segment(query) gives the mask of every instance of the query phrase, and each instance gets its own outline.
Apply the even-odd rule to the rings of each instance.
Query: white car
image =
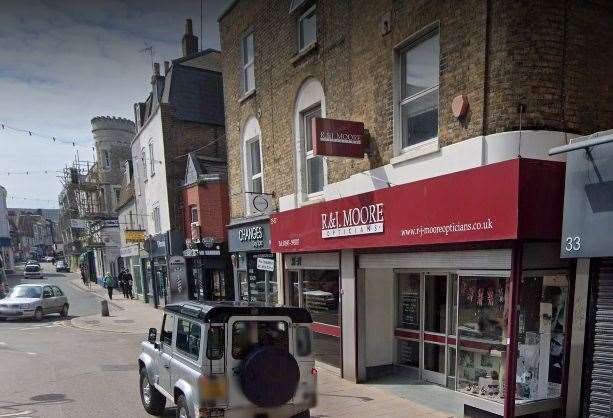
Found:
[[[0,318],[33,318],[37,320],[42,320],[43,316],[49,314],[56,313],[65,318],[68,314],[69,305],[66,296],[58,286],[46,284],[23,284],[14,287],[10,292],[6,298],[0,300]]]
[[[36,262],[28,262],[24,268],[24,277],[27,279],[42,279],[43,277],[43,273],[40,265]]]

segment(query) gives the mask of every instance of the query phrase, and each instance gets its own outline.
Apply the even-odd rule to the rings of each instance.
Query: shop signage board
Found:
[[[349,248],[373,248],[518,239],[560,239],[564,167],[563,163],[524,159],[516,159],[330,201],[272,215],[270,219],[272,251],[283,253],[334,250]]]
[[[82,219],[70,219],[70,227],[76,229],[86,229],[87,227],[87,221]]]
[[[145,231],[143,230],[127,230],[127,228],[124,232],[125,241],[128,242],[136,242],[134,243],[144,242],[145,238]]]
[[[314,118],[312,121],[312,142],[314,155],[343,157],[354,158],[363,158],[366,147],[366,141],[364,131],[364,124],[360,122],[322,118]]]
[[[270,227],[268,219],[265,220],[237,225],[232,225],[228,227],[229,252],[254,251],[266,250],[270,249]]]
[[[613,256],[613,235],[610,230],[613,223],[613,142],[596,146],[590,148],[590,156],[584,148],[567,153],[566,183],[565,190],[563,227],[561,245],[561,258],[576,258],[609,257]]]
[[[256,265],[258,270],[270,271],[274,271],[275,267],[275,260],[270,258],[257,258],[257,263]]]

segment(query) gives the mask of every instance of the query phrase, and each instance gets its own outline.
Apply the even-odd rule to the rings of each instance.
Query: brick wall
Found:
[[[553,130],[584,134],[611,128],[613,124],[613,29],[613,5],[606,1],[576,2],[511,0],[415,1],[317,0],[317,49],[296,61],[296,14],[289,14],[289,2],[282,0],[259,2],[241,0],[220,19],[220,31],[228,148],[229,189],[232,217],[244,216],[244,201],[240,130],[249,117],[257,116],[261,128],[265,191],[280,196],[295,193],[293,108],[297,92],[307,77],[317,77],[325,90],[327,117],[363,121],[369,132],[372,150],[369,157],[361,160],[330,158],[328,164],[328,182],[336,182],[356,173],[388,163],[393,154],[393,81],[394,47],[428,25],[438,25],[440,35],[439,140],[442,147],[477,136],[519,129],[520,119],[517,110],[520,103],[525,106],[522,129]],[[256,93],[241,101],[241,38],[248,28],[254,29]],[[451,101],[459,94],[467,95],[470,107],[467,116],[458,122],[451,113]],[[380,30],[382,15],[390,15],[391,31],[383,36]]]
[[[183,209],[184,235],[186,239],[191,239],[191,215],[190,208],[193,204],[198,208],[199,218],[201,225],[201,235],[204,237],[214,237],[217,242],[227,242],[227,236],[226,226],[229,222],[229,209],[227,184],[224,182],[208,182],[198,185],[193,185],[182,190],[184,206]]]
[[[184,231],[182,195],[180,191],[180,183],[185,177],[186,162],[188,153],[197,150],[198,154],[204,156],[226,158],[225,131],[223,126],[211,125],[184,121],[174,118],[172,108],[168,105],[162,103],[161,108],[162,126],[164,142],[164,157],[166,165],[166,172],[171,230]]]

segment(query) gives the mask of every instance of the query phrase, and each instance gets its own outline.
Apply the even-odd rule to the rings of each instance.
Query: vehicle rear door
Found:
[[[286,349],[293,355],[294,348],[292,342],[292,323],[289,317],[281,316],[272,316],[246,317],[236,316],[229,319],[226,336],[226,345],[230,350],[226,349],[227,357],[228,391],[228,399],[229,407],[236,408],[253,406],[244,394],[240,380],[241,368],[243,361],[254,347],[271,344]]]
[[[52,313],[55,309],[55,297],[52,288],[49,286],[44,286],[43,288],[42,309],[44,314]]]
[[[64,305],[67,301],[66,297],[65,296],[59,287],[55,286],[52,286],[54,292],[55,306],[56,312],[61,312]]]

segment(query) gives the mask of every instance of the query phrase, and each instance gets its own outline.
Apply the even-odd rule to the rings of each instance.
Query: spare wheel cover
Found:
[[[262,347],[254,350],[246,357],[243,363],[240,379],[242,388],[245,395],[251,402],[260,407],[275,407],[285,404],[294,396],[299,382],[300,372],[298,365],[294,357],[287,351],[274,347]]]

